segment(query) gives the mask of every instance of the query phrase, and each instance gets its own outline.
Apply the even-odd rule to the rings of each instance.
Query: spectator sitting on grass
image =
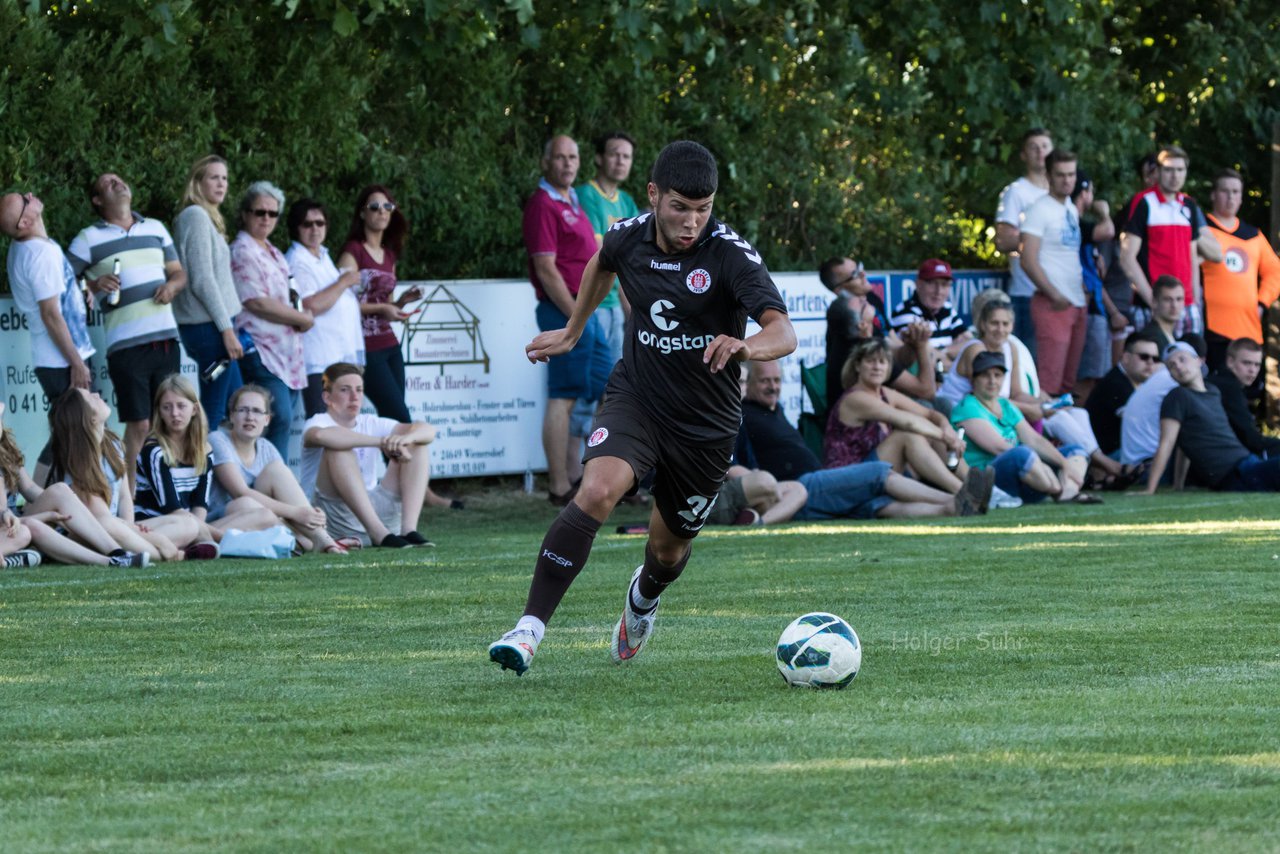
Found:
[[[1145,330],[1130,333],[1126,338],[1120,361],[1095,385],[1085,404],[1101,450],[1108,455],[1115,455],[1119,450],[1121,442],[1121,412],[1136,389],[1160,367],[1161,352],[1149,331]]]
[[[1221,394],[1216,387],[1206,385],[1203,372],[1204,358],[1188,343],[1180,341],[1170,345],[1163,356],[1168,372],[1178,384],[1163,399],[1160,409],[1160,434],[1158,447],[1148,475],[1146,494],[1154,494],[1176,448],[1182,451],[1189,463],[1191,475],[1197,482],[1214,490],[1235,491],[1280,491],[1280,457],[1269,458],[1251,453],[1237,438],[1222,406]]]
[[[743,403],[743,418],[736,455],[741,464],[766,471],[779,480],[798,480],[808,491],[806,502],[796,515],[796,519],[871,518],[970,515],[985,511],[990,495],[991,477],[971,471],[960,491],[954,496],[893,472],[888,463],[870,462],[823,470],[816,456],[810,451],[798,430],[788,422],[778,401],[782,378],[777,362],[752,362],[748,366],[747,398]]]
[[[1225,366],[1210,373],[1206,381],[1218,389],[1221,394],[1223,407],[1233,430],[1239,440],[1251,453],[1280,457],[1280,439],[1263,435],[1259,430],[1257,421],[1249,406],[1246,390],[1253,385],[1261,371],[1263,361],[1262,346],[1257,342],[1245,336],[1232,341],[1225,349]]]
[[[402,423],[360,411],[365,398],[362,368],[348,363],[337,363],[325,369],[323,394],[327,410],[307,420],[303,430],[302,487],[326,517],[328,530],[335,539],[355,537],[363,544],[391,548],[428,547],[434,545],[415,529],[425,500],[430,471],[427,447],[435,438],[435,428],[427,422]],[[383,472],[383,454],[390,460]]]
[[[348,550],[345,544],[337,544],[327,532],[325,514],[310,504],[297,480],[280,455],[278,450],[264,435],[272,414],[270,394],[265,388],[251,384],[242,386],[233,393],[229,402],[229,418],[223,428],[210,433],[213,471],[210,494],[209,520],[220,520],[242,498],[256,501],[293,530],[299,546],[304,550],[344,555]],[[359,547],[359,540],[347,541]]]
[[[943,414],[921,405],[885,385],[889,377],[892,360],[889,346],[884,339],[871,338],[856,346],[843,367],[841,377],[845,392],[833,404],[825,433],[823,467],[831,468],[867,461],[888,462],[897,473],[904,473],[908,464],[917,477],[951,494],[959,492],[967,471],[963,464],[953,472],[945,464],[945,455],[949,452],[963,454],[964,444]]]
[[[1088,464],[1088,455],[1081,447],[1067,445],[1059,449],[1034,430],[1018,408],[1000,393],[1007,371],[1002,353],[980,352],[973,362],[973,390],[954,409],[951,416],[953,424],[966,430],[967,446],[965,456],[971,467],[980,470],[989,468],[995,471],[995,484],[1002,491],[1021,498],[1024,503],[1040,502],[1047,496],[1061,502],[1100,503],[1100,500],[1081,491]]]
[[[807,490],[797,481],[779,481],[767,472],[748,469],[739,465],[731,465],[707,519],[707,525],[765,525],[778,524],[788,521],[803,508],[807,499]]]
[[[1120,461],[1127,466],[1140,466],[1154,458],[1159,444],[1161,407],[1164,399],[1177,383],[1164,364],[1156,368],[1148,380],[1135,390],[1121,411],[1121,440]],[[1183,336],[1182,342],[1189,344],[1200,359],[1205,357],[1206,345],[1202,336],[1192,333]]]

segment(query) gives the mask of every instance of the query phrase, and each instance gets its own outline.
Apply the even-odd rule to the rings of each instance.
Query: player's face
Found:
[[[191,401],[176,392],[169,391],[162,395],[158,406],[165,433],[171,436],[180,436],[185,432],[194,414],[194,407]]]
[[[747,384],[747,398],[771,410],[776,408],[780,396],[781,386],[781,371],[776,362],[765,362],[755,365]]]
[[[1049,176],[1051,193],[1056,197],[1063,199],[1067,198],[1074,188],[1076,180],[1077,164],[1073,162],[1060,162],[1054,164]]]
[[[1187,385],[1191,383],[1194,377],[1200,375],[1200,360],[1185,351],[1177,350],[1170,355],[1166,364],[1171,376],[1181,385]]]
[[[1121,358],[1123,369],[1127,375],[1140,381],[1145,381],[1153,374],[1160,361],[1158,347],[1155,342],[1141,341],[1133,344],[1132,349],[1124,352]]]
[[[1013,330],[1013,316],[1010,310],[1003,308],[991,311],[980,331],[982,341],[989,346],[999,346],[1008,340]]]
[[[611,139],[606,143],[604,153],[597,156],[597,165],[603,175],[610,181],[617,184],[624,182],[629,176],[633,161],[633,146],[626,139]]]
[[[951,280],[944,278],[918,280],[916,287],[919,298],[920,304],[931,312],[936,312],[942,309],[951,296]]]
[[[359,414],[364,398],[364,387],[363,378],[358,374],[349,374],[335,379],[328,390],[324,392],[323,396],[331,416],[335,418],[341,417],[345,419],[351,418]]]
[[[651,182],[648,186],[649,201],[654,211],[659,247],[668,254],[677,254],[691,250],[705,227],[711,215],[715,194],[701,199],[690,199],[675,191],[660,192]]]
[[[1165,157],[1160,161],[1158,182],[1161,190],[1166,196],[1179,192],[1185,184],[1187,167],[1185,159],[1177,157]]]
[[[1211,195],[1211,199],[1214,214],[1220,218],[1234,219],[1238,213],[1242,203],[1243,189],[1241,180],[1233,178],[1222,178],[1216,183]]]
[[[1165,288],[1156,297],[1156,313],[1159,318],[1166,323],[1176,323],[1181,321],[1185,310],[1185,295],[1181,289]]]
[[[985,402],[993,401],[999,398],[1006,371],[999,367],[989,369],[975,376],[972,381],[975,395],[981,400]]]
[[[1244,386],[1249,386],[1255,381],[1262,368],[1262,352],[1251,352],[1243,350],[1236,356],[1227,355],[1226,366]]]
[[[554,139],[542,161],[543,174],[547,181],[554,187],[566,193],[576,180],[580,164],[578,145],[570,138],[561,136]]]
[[[1021,155],[1024,162],[1031,171],[1038,171],[1043,169],[1045,158],[1054,150],[1051,138],[1047,136],[1034,136],[1027,140],[1023,147]]]
[[[234,434],[239,438],[254,440],[261,436],[270,419],[270,412],[265,400],[262,395],[252,392],[245,392],[238,397],[235,409],[231,413],[231,423]]]

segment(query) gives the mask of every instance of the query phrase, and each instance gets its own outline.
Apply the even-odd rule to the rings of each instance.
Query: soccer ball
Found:
[[[799,617],[785,628],[778,641],[776,653],[777,668],[789,686],[825,689],[843,689],[855,678],[860,668],[862,653],[859,637],[849,624],[838,616],[829,613],[817,612]]]

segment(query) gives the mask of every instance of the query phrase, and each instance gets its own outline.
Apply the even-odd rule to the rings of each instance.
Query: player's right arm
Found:
[[[608,269],[601,263],[599,251],[591,259],[584,270],[579,291],[565,328],[542,332],[526,346],[526,356],[532,362],[547,361],[550,357],[567,353],[576,345],[588,321],[612,287],[616,272]]]

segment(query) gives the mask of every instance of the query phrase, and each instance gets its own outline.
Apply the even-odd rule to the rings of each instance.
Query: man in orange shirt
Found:
[[[1280,296],[1280,261],[1261,230],[1240,220],[1237,215],[1242,202],[1243,178],[1235,169],[1224,169],[1216,176],[1211,194],[1212,211],[1207,217],[1208,224],[1223,250],[1222,262],[1203,262],[1201,266],[1206,316],[1206,342],[1208,346],[1208,363],[1213,370],[1225,366],[1227,347],[1233,339],[1246,338],[1261,344],[1263,340],[1261,317],[1266,308]]]

